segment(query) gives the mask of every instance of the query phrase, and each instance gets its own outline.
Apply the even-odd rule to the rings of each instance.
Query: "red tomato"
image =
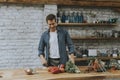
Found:
[[[52,67],[51,72],[54,74],[56,74],[60,72],[59,68],[57,67]]]
[[[61,71],[59,72],[63,72],[61,73],[65,72],[65,69],[63,68],[58,69]]]

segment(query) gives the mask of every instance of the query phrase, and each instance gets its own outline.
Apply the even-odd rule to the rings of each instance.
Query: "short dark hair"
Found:
[[[46,18],[46,22],[49,20],[54,20],[54,18],[56,22],[56,16],[53,14],[49,14]]]

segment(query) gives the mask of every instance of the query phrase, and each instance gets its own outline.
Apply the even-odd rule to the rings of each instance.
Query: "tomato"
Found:
[[[52,67],[51,72],[51,73],[55,74],[60,73],[60,71],[58,67]]]
[[[48,71],[54,74],[60,73],[60,72],[59,68],[55,66],[50,66],[52,67],[48,67]]]
[[[63,72],[61,73],[65,72],[65,69],[64,68],[59,68],[60,72]]]

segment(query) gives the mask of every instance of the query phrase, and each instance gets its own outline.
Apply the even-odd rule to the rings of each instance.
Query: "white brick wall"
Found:
[[[0,68],[15,68],[32,67],[39,67],[41,66],[39,58],[37,55],[38,53],[38,45],[42,30],[43,24],[43,6],[34,6],[16,5],[0,5]]]

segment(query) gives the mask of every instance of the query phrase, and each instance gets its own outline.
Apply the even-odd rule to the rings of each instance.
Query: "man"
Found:
[[[39,44],[39,49],[38,47],[39,52],[38,56],[40,57],[41,61],[44,66],[57,66],[61,64],[67,64],[65,63],[69,60],[68,59],[72,61],[74,64],[74,46],[70,37],[67,31],[62,29],[59,27],[57,27],[56,18],[57,17],[53,14],[50,14],[46,17],[46,21],[48,25],[49,29],[42,34]],[[67,54],[66,47],[67,46],[68,46],[69,54]],[[44,53],[45,51],[46,48],[46,53]]]

